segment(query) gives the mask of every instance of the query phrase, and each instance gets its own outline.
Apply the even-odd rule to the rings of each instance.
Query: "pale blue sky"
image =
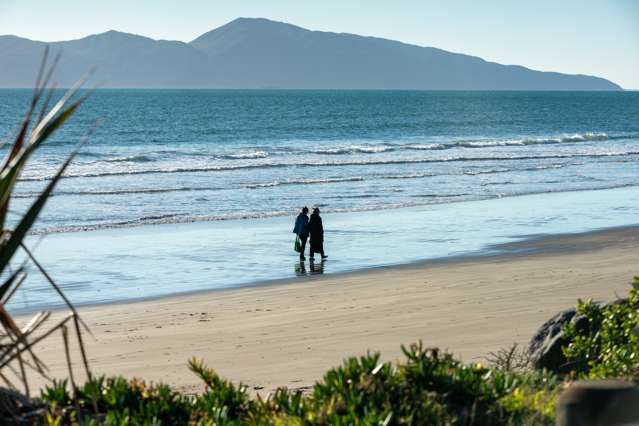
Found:
[[[377,36],[479,56],[485,59],[508,64],[519,64],[536,69],[597,75],[610,79],[628,89],[639,89],[639,0],[431,0],[208,0],[179,1],[175,0],[0,0],[0,34],[13,34],[37,40],[52,41],[77,38],[111,29],[139,34],[155,38],[189,41],[201,34],[238,17],[263,17],[295,24],[309,29]]]

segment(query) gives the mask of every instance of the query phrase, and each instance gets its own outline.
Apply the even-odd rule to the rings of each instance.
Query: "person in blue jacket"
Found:
[[[300,260],[302,261],[306,260],[304,255],[305,251],[306,243],[309,235],[309,231],[308,227],[309,221],[308,215],[309,209],[305,206],[297,217],[293,231],[293,233],[297,234],[301,241]]]

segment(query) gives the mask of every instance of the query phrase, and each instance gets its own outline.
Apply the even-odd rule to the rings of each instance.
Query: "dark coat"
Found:
[[[310,233],[311,241],[312,248],[314,244],[319,244],[323,243],[324,231],[321,217],[317,214],[312,214],[309,221],[308,228]]]
[[[298,235],[302,238],[307,237],[309,233],[308,225],[309,223],[309,219],[307,215],[300,213],[297,218],[295,224],[293,232]]]

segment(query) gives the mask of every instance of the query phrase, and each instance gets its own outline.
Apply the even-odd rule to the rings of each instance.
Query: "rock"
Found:
[[[44,424],[44,419],[45,411],[41,404],[29,399],[24,395],[17,391],[9,388],[0,387],[0,424],[5,425],[14,425],[18,426],[27,425]]]
[[[576,318],[576,309],[572,308],[560,312],[543,324],[532,338],[528,347],[528,353],[535,369],[546,369],[557,374],[564,374],[570,371],[567,360],[564,355],[562,349],[567,343],[563,335],[562,329],[565,325],[574,320],[581,324],[585,318]]]
[[[631,425],[639,423],[639,389],[634,383],[616,380],[603,380],[599,381],[579,381],[574,383],[562,393],[558,401],[556,425],[561,426]]]
[[[586,367],[585,361],[569,363],[563,353],[562,348],[568,344],[562,330],[564,326],[570,322],[575,324],[578,330],[582,332],[587,330],[590,325],[587,319],[582,315],[577,315],[575,307],[560,312],[543,324],[532,338],[528,346],[528,354],[535,369],[546,369],[557,374],[566,374],[573,370],[578,371],[583,371]],[[614,304],[626,303],[628,299],[620,299],[607,303],[598,303],[603,307]]]

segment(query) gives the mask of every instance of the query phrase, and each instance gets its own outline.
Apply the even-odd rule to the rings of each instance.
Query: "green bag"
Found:
[[[300,251],[301,253],[301,241],[298,235],[297,237],[296,235],[294,245],[294,250],[299,253]]]

